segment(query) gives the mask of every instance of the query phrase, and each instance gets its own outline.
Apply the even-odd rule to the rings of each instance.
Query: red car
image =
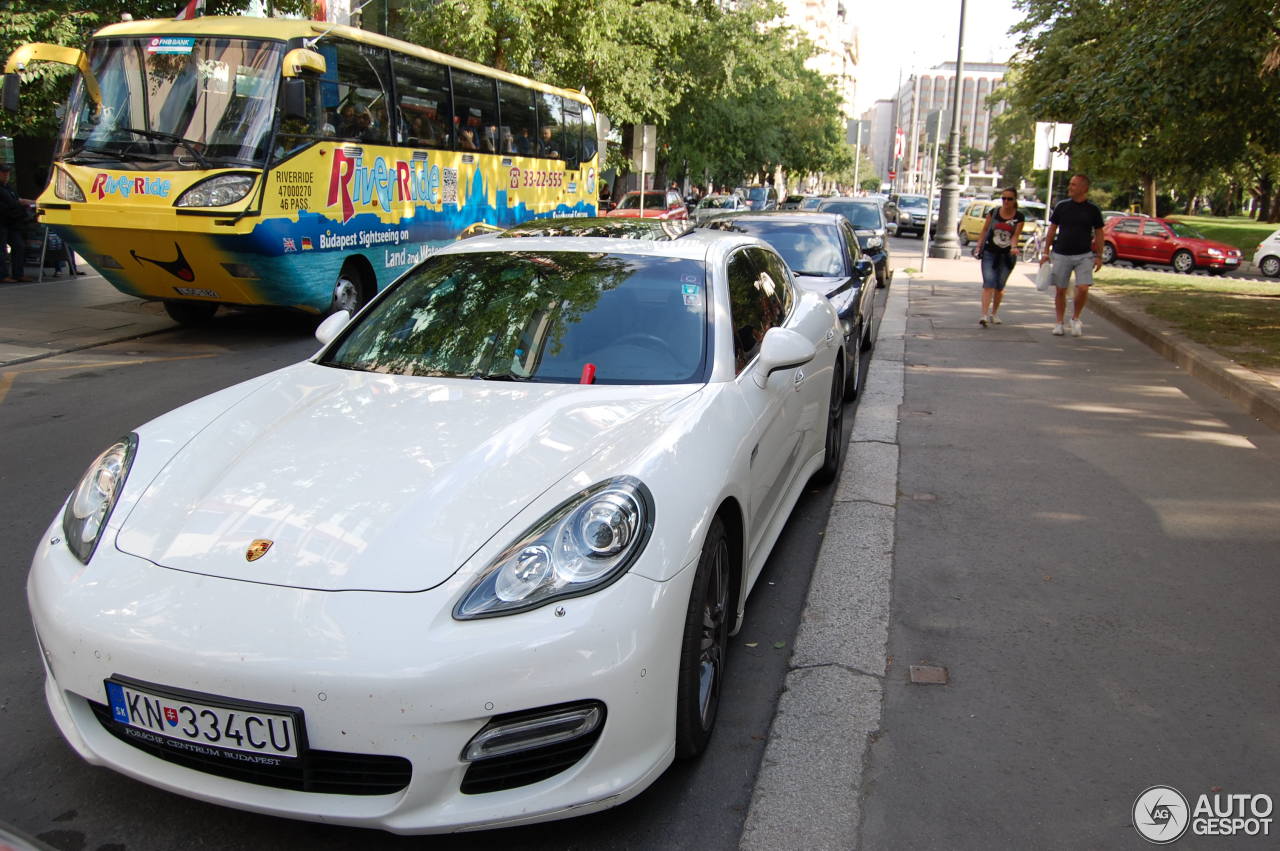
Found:
[[[1103,228],[1104,237],[1103,262],[1110,263],[1117,259],[1130,261],[1137,265],[1149,263],[1172,265],[1177,272],[1189,273],[1198,268],[1204,268],[1217,275],[1240,267],[1241,251],[1233,246],[1207,239],[1192,227],[1174,219],[1152,218],[1140,216],[1116,216],[1107,220]]]
[[[635,191],[626,193],[615,208],[604,214],[608,217],[639,217],[672,220],[689,218],[686,205],[677,193],[669,191],[648,190],[643,192]],[[643,210],[641,206],[641,196],[643,196]]]

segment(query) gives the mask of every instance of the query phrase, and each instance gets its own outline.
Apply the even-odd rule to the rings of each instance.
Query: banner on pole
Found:
[[[1036,122],[1035,129],[1033,164],[1033,169],[1064,171],[1070,169],[1069,154],[1055,149],[1070,141],[1072,125],[1068,123]]]

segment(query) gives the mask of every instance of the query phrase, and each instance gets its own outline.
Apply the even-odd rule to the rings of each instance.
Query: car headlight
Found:
[[[653,501],[646,487],[633,477],[612,478],[583,490],[553,510],[488,565],[453,610],[454,619],[463,620],[506,615],[531,610],[556,600],[592,593],[612,583],[622,575],[642,551],[651,533],[654,515]]]
[[[72,177],[62,169],[55,166],[55,176],[54,189],[56,197],[63,200],[85,203],[85,197],[81,189]]]
[[[1220,258],[1224,256],[1224,254],[1221,250],[1214,248],[1206,248],[1206,254],[1211,257]]]
[[[93,462],[70,497],[64,510],[62,526],[67,545],[81,562],[87,564],[96,548],[120,493],[136,453],[137,438],[134,433],[114,443]]]
[[[174,204],[178,207],[214,207],[225,206],[241,200],[248,194],[254,183],[254,176],[245,174],[225,174],[210,178],[194,185],[183,193]]]
[[[868,237],[866,241],[866,249],[875,249],[881,247],[883,243],[882,237],[874,236],[872,237]]]

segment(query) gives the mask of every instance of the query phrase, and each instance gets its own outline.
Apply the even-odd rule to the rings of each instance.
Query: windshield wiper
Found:
[[[90,154],[110,158],[114,158],[120,156],[116,153],[107,149],[95,147],[85,144],[70,151],[62,155],[61,160],[65,161],[69,161],[84,154]]]
[[[166,133],[159,131],[129,127],[118,127],[114,129],[135,134],[145,138],[169,142],[181,146],[190,152],[202,169],[209,169],[210,165],[207,159],[197,147],[198,143],[175,134]]]
[[[519,376],[509,372],[505,373],[491,373],[475,372],[470,377],[474,380],[502,381],[523,382],[531,381],[530,377]]]

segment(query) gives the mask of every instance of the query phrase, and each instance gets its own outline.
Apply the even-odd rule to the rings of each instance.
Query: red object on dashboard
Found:
[[[583,368],[580,379],[580,384],[588,385],[594,383],[596,371],[594,364],[586,363]]]

